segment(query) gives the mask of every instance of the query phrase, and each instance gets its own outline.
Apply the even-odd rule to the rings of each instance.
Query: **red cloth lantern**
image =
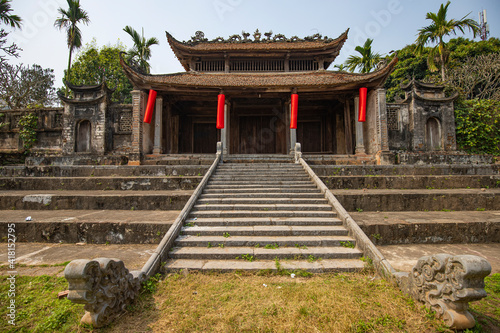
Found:
[[[359,89],[359,102],[358,121],[361,122],[365,122],[366,120],[366,110],[367,92],[367,88],[363,87]]]
[[[153,90],[150,90],[148,101],[144,118],[143,122],[150,124],[151,122],[152,116],[157,94],[157,92]]]
[[[298,94],[294,94],[296,93],[292,94],[291,95],[291,114],[290,125],[290,129],[295,129],[297,128],[297,124],[298,106]]]
[[[219,94],[218,97],[217,117],[216,128],[219,129],[223,129],[225,124],[224,125],[225,103],[225,95],[223,94]]]

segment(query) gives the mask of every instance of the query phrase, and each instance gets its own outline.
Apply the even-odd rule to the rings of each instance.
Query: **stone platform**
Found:
[[[154,241],[149,244],[114,244],[118,238],[108,237],[108,246],[104,242],[110,230],[116,230],[116,224],[134,231],[133,243],[141,243],[148,239],[158,240],[157,231],[166,232],[177,215],[178,211],[62,211],[3,211],[0,220],[0,225],[10,222],[17,224],[18,237],[22,238],[30,235],[25,235],[21,225],[31,223],[24,221],[27,214],[32,214],[32,225],[37,226],[36,231],[41,226],[54,228],[63,224],[70,230],[92,226],[88,231],[93,239],[100,240],[102,244],[83,243],[79,245],[63,243],[36,242],[32,243],[18,242],[17,262],[28,267],[18,267],[18,273],[27,275],[56,274],[61,275],[62,266],[44,267],[40,265],[50,265],[61,264],[74,259],[88,259],[100,257],[109,257],[121,259],[133,269],[140,269],[156,246]],[[465,214],[461,212],[377,212],[350,213],[353,217],[372,240],[376,243],[378,248],[397,270],[409,271],[421,256],[439,253],[460,254],[472,254],[486,258],[492,265],[494,273],[500,273],[500,237],[495,238],[479,243],[466,243],[467,236],[465,232],[457,232],[457,225],[472,234],[476,230],[483,230],[488,225],[488,233],[499,232],[500,220],[500,211],[476,211]],[[416,238],[409,238],[401,230],[408,226],[418,228],[420,242],[415,244]],[[0,265],[6,265],[7,243],[0,243]],[[6,274],[6,267],[0,269],[0,274]],[[96,225],[103,226],[97,229]],[[102,233],[106,229],[108,233]]]

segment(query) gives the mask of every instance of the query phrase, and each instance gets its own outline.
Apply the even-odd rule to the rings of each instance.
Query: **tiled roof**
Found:
[[[387,66],[386,66],[374,72],[366,74],[359,74],[343,72],[327,71],[264,73],[206,73],[190,72],[160,75],[148,75],[139,73],[133,69],[121,58],[121,63],[127,76],[138,89],[147,89],[168,90],[172,88],[211,88],[216,89],[239,88],[254,88],[287,89],[296,88],[304,90],[306,88],[318,89],[318,88],[335,90],[350,89],[363,86],[370,87],[377,87],[383,83],[394,67],[398,60],[396,56]]]
[[[178,48],[183,50],[198,51],[206,51],[247,50],[258,51],[281,50],[313,50],[317,49],[321,50],[343,45],[347,37],[349,29],[347,30],[337,38],[333,40],[329,39],[325,40],[323,39],[291,41],[270,41],[264,40],[257,42],[253,41],[249,42],[216,42],[212,41],[200,42],[191,45],[190,43],[177,41],[172,35],[167,32],[166,33],[168,41],[172,48]]]
[[[209,54],[229,52],[238,52],[267,53],[271,51],[286,53],[287,52],[306,52],[312,56],[318,53],[327,54],[335,58],[338,54],[347,39],[349,29],[348,29],[336,39],[323,39],[319,38],[315,39],[291,41],[287,39],[286,41],[279,41],[267,40],[243,42],[242,41],[232,42],[203,41],[194,43],[190,42],[181,42],[176,39],[170,34],[166,32],[167,39],[172,50],[185,69],[190,70],[186,58],[190,56],[198,56],[202,54]]]

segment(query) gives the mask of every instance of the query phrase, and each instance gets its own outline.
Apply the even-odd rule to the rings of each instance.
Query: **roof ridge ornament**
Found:
[[[257,28],[253,34],[243,31],[239,34],[234,34],[226,39],[219,36],[212,40],[208,40],[205,36],[204,32],[200,31],[196,31],[194,36],[188,41],[181,42],[182,44],[192,46],[202,43],[282,43],[289,42],[287,43],[306,42],[320,42],[329,43],[335,40],[319,33],[301,38],[294,36],[288,38],[283,34],[273,34],[272,30],[263,34]],[[263,35],[267,38],[261,38]],[[253,39],[248,37],[253,36]]]

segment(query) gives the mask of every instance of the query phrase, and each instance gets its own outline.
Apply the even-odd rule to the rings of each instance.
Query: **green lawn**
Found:
[[[0,277],[0,314],[1,318],[0,332],[249,332],[449,332],[440,321],[436,320],[424,307],[404,295],[390,283],[375,277],[372,273],[354,274],[326,274],[292,278],[288,275],[232,273],[203,273],[191,272],[187,274],[170,274],[156,283],[150,283],[137,302],[126,314],[109,327],[99,330],[81,326],[79,321],[84,312],[82,305],[73,304],[65,299],[57,300],[57,292],[67,289],[66,279],[47,276],[33,277],[18,277],[16,283],[16,296],[17,314],[15,327],[7,323],[8,285],[5,276]],[[500,325],[500,274],[494,274],[486,279],[488,297],[479,302],[473,303],[471,307],[479,323],[471,332],[490,332]]]

